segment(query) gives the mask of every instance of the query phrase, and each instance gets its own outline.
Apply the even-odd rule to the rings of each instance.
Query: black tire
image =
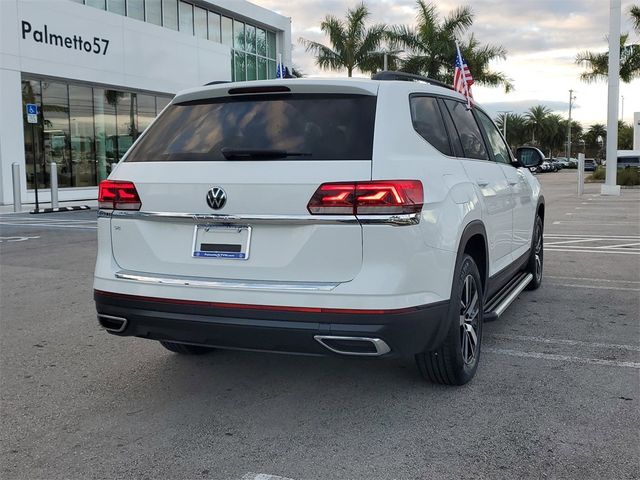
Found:
[[[208,347],[178,343],[163,341],[158,342],[165,348],[170,351],[175,353],[187,355],[199,355],[209,353],[215,349]]]
[[[536,216],[533,233],[531,252],[527,267],[527,271],[533,275],[531,282],[527,285],[526,290],[535,290],[539,288],[542,282],[543,275],[544,257],[543,228],[543,223],[540,216]]]
[[[482,334],[483,314],[483,294],[481,278],[476,263],[472,257],[465,254],[455,272],[448,315],[449,329],[444,340],[438,349],[416,355],[416,362],[423,377],[431,382],[448,385],[463,385],[472,379],[476,372],[479,360]]]

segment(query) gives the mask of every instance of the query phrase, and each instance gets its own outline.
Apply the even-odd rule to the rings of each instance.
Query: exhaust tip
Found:
[[[392,351],[384,340],[377,338],[361,337],[335,336],[317,335],[313,338],[323,346],[332,352],[344,355],[369,356],[380,356]]]
[[[123,332],[126,328],[128,322],[126,318],[118,317],[102,314],[98,314],[97,317],[99,324],[106,330],[110,332],[117,333]]]

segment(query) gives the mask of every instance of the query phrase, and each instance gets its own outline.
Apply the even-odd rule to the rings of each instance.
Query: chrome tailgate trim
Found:
[[[115,278],[126,280],[150,284],[176,286],[184,286],[200,288],[234,289],[249,290],[268,290],[291,291],[330,291],[337,287],[340,283],[330,282],[292,282],[270,281],[238,280],[173,275],[151,274],[126,270],[121,270],[115,273]]]

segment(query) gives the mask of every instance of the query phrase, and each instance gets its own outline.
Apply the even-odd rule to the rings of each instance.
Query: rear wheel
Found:
[[[542,282],[544,254],[543,241],[543,223],[541,218],[537,215],[534,227],[531,252],[527,268],[527,271],[533,275],[533,278],[526,288],[528,290],[535,290],[539,288]]]
[[[482,285],[477,265],[472,257],[465,254],[454,278],[448,318],[449,328],[447,335],[440,347],[436,350],[416,355],[416,362],[423,377],[431,382],[449,385],[463,385],[473,378],[477,369],[479,359],[482,333],[483,311],[483,300]]]
[[[160,341],[160,343],[164,348],[175,353],[189,355],[198,355],[208,353],[214,350],[213,348],[201,346],[184,344],[164,341]]]

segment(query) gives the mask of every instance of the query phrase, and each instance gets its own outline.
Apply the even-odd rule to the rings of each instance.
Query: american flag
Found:
[[[471,87],[473,85],[474,81],[468,66],[463,58],[457,45],[457,55],[455,61],[455,66],[453,86],[454,89],[467,97],[468,103],[473,97]]]

